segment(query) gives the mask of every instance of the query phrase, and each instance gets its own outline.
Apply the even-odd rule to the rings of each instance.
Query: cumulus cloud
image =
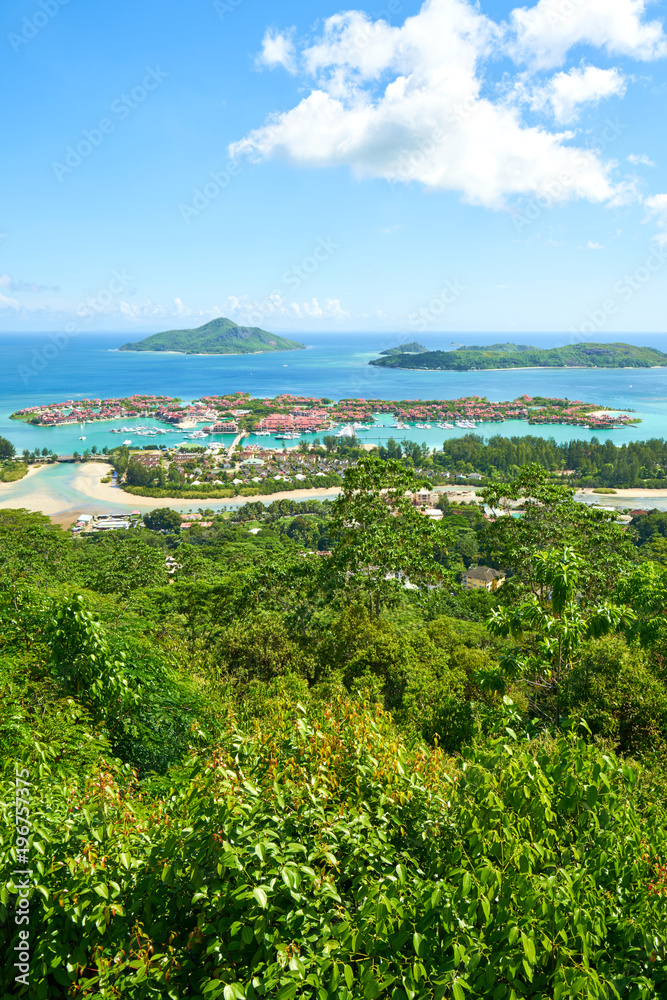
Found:
[[[605,49],[609,54],[629,56],[637,60],[646,61],[667,56],[667,39],[659,20],[645,21],[647,0],[540,0],[535,6],[514,9],[510,15],[511,35],[508,48],[516,60],[525,62],[536,68],[551,68],[562,64],[569,51],[577,45],[586,44]]]
[[[167,319],[172,318],[182,318],[211,319],[222,315],[222,311],[216,307],[208,310],[197,309],[186,305],[178,296],[168,305],[156,303],[149,299],[141,303],[130,303],[124,300],[117,303],[110,302],[103,311],[108,315],[119,315],[131,321],[138,321],[153,318]]]
[[[634,165],[643,165],[653,167],[657,166],[647,155],[643,154],[632,154],[627,157],[627,161]]]
[[[658,223],[659,231],[655,240],[661,245],[667,245],[667,193],[662,193],[650,197],[645,200],[645,205],[648,211],[647,221],[654,220]]]
[[[253,300],[246,296],[228,296],[228,312],[243,324],[256,325],[271,318],[280,317],[299,320],[310,319],[328,320],[349,318],[349,314],[342,306],[339,299],[328,298],[322,303],[315,297],[308,301],[300,302],[288,302],[281,293],[275,292],[260,300]]]
[[[14,279],[13,277],[6,272],[0,273],[0,287],[9,289],[14,292],[28,292],[33,293],[56,292],[61,292],[60,286],[48,286]]]
[[[601,244],[590,239],[587,244],[587,248],[593,250],[600,250],[606,248]]]
[[[327,18],[319,37],[298,49],[291,47],[289,61],[311,82],[310,91],[295,107],[274,117],[230,147],[231,155],[260,159],[274,157],[304,168],[346,165],[360,178],[381,178],[393,183],[419,182],[429,189],[458,192],[468,203],[501,209],[512,196],[529,196],[549,190],[553,201],[580,198],[595,202],[618,203],[635,197],[631,185],[613,181],[613,167],[596,151],[576,149],[572,131],[555,131],[524,121],[520,100],[494,95],[484,76],[488,60],[512,51],[516,58],[546,60],[543,49],[550,36],[539,30],[560,7],[542,0],[534,8],[515,11],[510,24],[499,25],[487,18],[471,0],[426,0],[420,11],[397,27],[352,10]],[[568,0],[573,11],[567,33],[556,31],[558,52],[564,55],[571,46],[593,35],[595,44],[614,48],[623,36],[625,49],[644,59],[662,54],[664,37],[658,22],[644,23],[641,0]],[[551,108],[557,121],[569,121],[583,104],[623,92],[625,84],[619,71],[586,67],[528,87],[533,99]]]
[[[603,69],[592,66],[557,73],[545,86],[536,88],[532,93],[531,107],[536,110],[550,109],[555,120],[560,123],[568,123],[576,119],[583,105],[597,102],[615,95],[622,97],[626,90],[626,83],[622,74],[616,69]]]
[[[282,66],[292,73],[295,68],[294,59],[295,55],[294,46],[291,36],[291,32],[285,33],[268,28],[263,38],[261,50],[256,60],[257,65],[272,68]]]
[[[0,309],[12,309],[17,310],[21,307],[19,303],[16,299],[9,297],[5,296],[4,294],[0,293]]]

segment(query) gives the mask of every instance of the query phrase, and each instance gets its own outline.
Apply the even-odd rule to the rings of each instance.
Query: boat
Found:
[[[432,425],[430,423],[426,423],[425,425],[424,423],[424,428],[430,430],[432,429]]]
[[[133,442],[132,441],[131,439],[127,439],[122,442],[122,444],[125,446],[129,445]]]
[[[441,426],[445,429],[454,429],[455,425],[453,423],[447,422],[443,422],[445,423]]]
[[[353,438],[355,435],[355,431],[351,425],[347,425],[337,432],[336,437],[339,438]]]
[[[86,437],[84,436],[80,436],[79,439],[81,441],[85,441],[86,439]]]

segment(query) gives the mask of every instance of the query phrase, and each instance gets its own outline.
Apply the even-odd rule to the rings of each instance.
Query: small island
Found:
[[[380,367],[403,368],[415,370],[466,371],[498,370],[542,367],[549,368],[646,368],[667,366],[667,353],[648,347],[639,347],[623,343],[611,343],[605,344],[583,343],[550,349],[541,349],[533,346],[506,343],[484,346],[467,346],[448,351],[428,351],[417,354],[407,352],[397,353],[371,360],[369,364]]]
[[[427,352],[429,350],[424,346],[415,341],[413,341],[379,352],[384,356],[394,356],[402,354],[414,354]]]
[[[173,352],[189,354],[250,354],[282,351],[305,350],[305,345],[267,332],[255,327],[242,327],[225,318],[217,318],[198,328],[186,330],[173,330],[162,333],[153,334],[138,342],[125,344],[120,347],[120,351]]]

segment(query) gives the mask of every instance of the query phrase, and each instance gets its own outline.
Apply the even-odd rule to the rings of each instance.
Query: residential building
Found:
[[[470,568],[462,574],[462,582],[464,587],[471,590],[483,588],[489,591],[495,591],[505,582],[506,574],[502,571],[483,566],[479,566]]]

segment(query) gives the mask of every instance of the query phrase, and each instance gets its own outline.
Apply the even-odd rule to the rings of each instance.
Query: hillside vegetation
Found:
[[[253,503],[226,516],[203,510],[206,521],[183,532],[176,512],[154,511],[141,529],[72,539],[43,515],[0,509],[0,859],[6,879],[0,890],[0,947],[9,959],[0,965],[1,997],[208,1000],[662,1000],[667,994],[667,677],[666,568],[642,554],[649,539],[665,528],[659,516],[623,532],[612,515],[573,502],[570,488],[552,484],[537,465],[483,492],[489,507],[521,503],[524,517],[486,520],[478,509],[442,503],[443,521],[427,519],[410,500],[423,479],[399,461],[362,456],[345,474],[344,492],[333,504]],[[474,560],[507,571],[507,581],[494,593],[465,591],[459,573]]]
[[[416,341],[412,341],[380,352],[381,355],[386,356],[393,356],[408,353],[412,354],[417,353],[427,352],[427,348]]]
[[[637,368],[661,367],[667,365],[667,354],[656,349],[620,343],[601,344],[585,343],[544,350],[530,346],[507,343],[484,346],[463,347],[452,351],[428,351],[417,355],[410,353],[400,353],[372,360],[368,363],[375,366],[431,370],[447,370],[460,371],[538,367]]]
[[[123,351],[172,351],[193,354],[246,354],[305,349],[305,345],[267,332],[255,327],[242,327],[225,318],[218,318],[196,329],[184,330],[173,330],[152,335],[139,342],[125,344],[119,349]]]

